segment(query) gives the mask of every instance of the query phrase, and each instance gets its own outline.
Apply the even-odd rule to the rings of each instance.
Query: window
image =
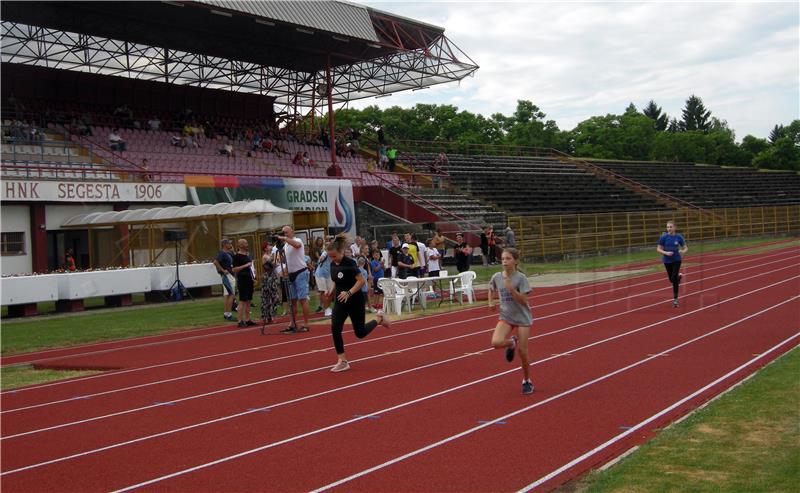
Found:
[[[25,255],[25,232],[2,232],[0,235],[0,253],[2,256],[21,255]]]

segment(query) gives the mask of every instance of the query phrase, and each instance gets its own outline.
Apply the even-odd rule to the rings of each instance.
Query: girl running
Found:
[[[679,286],[682,276],[680,270],[682,258],[681,256],[688,251],[688,247],[682,235],[676,233],[676,227],[674,221],[668,221],[666,225],[668,231],[662,234],[659,240],[657,248],[657,252],[661,254],[662,258],[669,280],[672,284],[673,288],[673,306],[677,308],[679,306],[678,297]]]
[[[532,323],[531,309],[528,303],[527,295],[531,290],[527,277],[518,270],[519,258],[519,251],[513,248],[504,248],[501,257],[502,271],[494,274],[490,281],[488,296],[488,305],[491,311],[495,310],[497,305],[493,301],[494,294],[499,292],[499,303],[500,307],[499,318],[492,337],[492,346],[497,349],[504,348],[507,361],[513,361],[515,350],[519,352],[520,360],[524,377],[522,384],[522,394],[530,394],[534,391],[534,387],[530,379],[528,351],[528,340]],[[509,337],[515,327],[518,335]]]
[[[351,369],[345,354],[342,333],[345,321],[349,317],[353,326],[355,335],[360,339],[366,337],[378,324],[388,328],[390,324],[382,311],[378,311],[376,320],[365,323],[365,302],[362,287],[367,281],[361,273],[355,260],[345,257],[346,238],[342,235],[338,235],[327,247],[327,254],[331,261],[331,278],[335,286],[328,292],[328,296],[334,296],[334,289],[336,302],[333,307],[331,331],[338,360],[337,364],[331,368],[331,372],[341,372]]]

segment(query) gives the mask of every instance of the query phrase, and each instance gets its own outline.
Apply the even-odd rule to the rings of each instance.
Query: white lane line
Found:
[[[556,469],[534,482],[518,490],[521,493],[529,491],[545,482],[549,480],[626,437],[677,408],[711,388],[741,371],[795,339],[800,337],[800,333],[797,333],[792,336],[780,342],[760,355],[755,357],[724,375],[653,415],[591,450]]]
[[[310,493],[317,493],[328,490],[433,449],[495,424],[544,405],[560,398],[571,394],[656,359],[659,356],[651,356],[589,381],[548,398],[499,417],[408,453],[315,489]],[[800,296],[795,296],[784,301],[714,330],[667,349],[663,352],[672,352],[705,338],[718,333],[785,304],[797,300]],[[702,392],[739,371],[759,358],[752,359],[694,393],[678,402],[681,403]],[[800,337],[800,333],[796,333],[771,348],[767,353],[775,350],[796,338]],[[525,487],[519,491],[527,491],[558,473],[554,471],[540,480]],[[156,482],[162,478],[156,479],[116,491],[124,491]],[[619,435],[624,437],[645,425],[641,423],[635,427]],[[662,415],[680,404],[675,404],[657,416]],[[184,471],[190,472],[206,466],[202,465]],[[163,479],[186,473],[182,471],[168,476]],[[577,463],[578,459],[569,464]]]
[[[0,436],[0,441],[86,423],[151,409],[164,405],[160,403],[130,409],[84,419],[41,428],[6,436]],[[215,390],[178,399],[164,401],[170,405],[175,403],[187,401],[210,396],[289,378],[327,369],[328,365],[320,367],[230,387]],[[651,304],[587,321],[547,333],[550,335],[626,314],[660,304],[663,302],[656,302]],[[447,339],[443,339],[404,349],[406,351],[417,349],[454,340],[473,336],[482,333],[491,331],[491,328],[464,335],[460,335]],[[728,285],[744,282],[754,278],[788,269],[794,269],[793,265],[770,271],[771,272],[757,274],[746,278],[741,278],[724,284],[709,288],[706,290],[715,290]],[[741,295],[686,313],[688,314],[715,306],[743,296]],[[387,356],[384,354],[377,354],[352,361],[363,361]],[[464,321],[450,323],[445,325],[462,324]],[[776,285],[772,284],[756,290],[757,291]],[[496,315],[489,315],[483,318],[491,318]],[[775,284],[780,284],[788,280],[784,280]],[[699,290],[695,295],[704,292]],[[546,316],[539,319],[550,317]]]
[[[95,397],[143,388],[202,376],[227,371],[308,355],[319,350],[313,350],[304,352],[216,369],[140,384],[88,394],[81,394],[81,398]],[[351,345],[367,344],[392,338],[405,336],[416,333],[429,331],[454,325],[461,325],[466,322],[471,322],[487,318],[494,318],[497,314],[490,314],[469,319],[437,325],[430,327],[364,340],[354,341]],[[608,304],[622,301],[670,289],[668,286],[622,298],[617,298],[594,304],[539,317],[536,320],[541,320],[572,313]],[[70,397],[11,409],[1,410],[0,415],[34,409],[74,401],[76,397]],[[689,281],[685,285],[706,281],[716,278],[740,273],[747,270],[759,269],[774,263],[782,263],[794,257],[787,259],[781,259],[738,270],[734,272],[727,272],[699,280]],[[782,270],[794,268],[792,265],[783,268],[745,278],[694,293],[692,295],[700,293]],[[661,304],[661,301],[614,315],[618,316],[637,310]],[[603,317],[594,321],[602,320],[609,317]],[[251,348],[244,351],[254,350]],[[463,337],[474,335],[470,334]]]
[[[256,411],[247,411],[151,435],[83,452],[30,465],[0,473],[2,476],[69,460],[176,433],[216,423],[251,414]],[[328,394],[419,370],[470,357],[470,355],[461,355],[450,359],[436,362],[388,375],[315,394],[266,406],[257,407],[259,411],[270,409]],[[405,407],[434,398],[514,372],[519,370],[514,368],[475,380],[470,382],[385,409],[367,414],[376,415]],[[571,354],[640,332],[659,325],[681,318],[708,308],[704,307],[693,311],[682,314],[585,345],[566,352],[565,354]],[[280,441],[260,449],[268,448],[293,441],[358,421],[361,418],[356,418],[297,436]],[[719,303],[720,304],[731,301],[788,281],[792,278],[749,292]],[[532,367],[558,358],[560,356],[551,356],[531,363]],[[480,352],[495,351],[492,347]],[[371,356],[361,360],[371,359],[379,356]]]
[[[267,349],[288,344],[294,344],[305,341],[322,338],[328,338],[328,335],[320,335],[278,343],[241,349],[170,362],[163,363],[136,368],[132,368],[113,372],[105,372],[100,374],[44,384],[8,391],[0,393],[0,397],[6,393],[17,394],[23,392],[49,387],[79,383],[100,378],[113,377],[124,374],[180,364],[256,350]],[[662,281],[659,279],[633,284],[625,285],[619,288],[614,288],[604,291],[598,291],[585,294],[563,300],[558,300],[548,303],[536,304],[537,308],[560,303],[577,300],[586,297],[617,291],[621,289],[627,289]],[[767,258],[782,255],[787,252],[781,252],[754,259],[747,259],[740,262],[731,263],[709,270],[716,270],[719,268],[727,269],[733,266],[756,261],[762,261]],[[422,319],[446,316],[451,315],[451,313],[435,314],[414,319],[404,320],[396,322],[398,324],[418,321]],[[0,410],[0,414],[7,412],[12,412],[18,410],[32,408],[30,407],[7,410]],[[129,349],[138,347],[140,346],[132,346],[123,348],[115,348],[101,352],[115,351],[119,349]],[[65,356],[64,358],[70,357],[85,356],[98,353],[83,353],[79,355],[73,355]],[[657,276],[657,274],[643,274],[645,275],[628,278],[627,280],[631,280],[637,277],[642,277]],[[706,280],[723,275],[733,274],[733,271],[715,276],[703,278],[702,280]],[[466,312],[472,310],[479,310],[484,307],[473,307],[462,311]],[[767,265],[787,260],[782,258],[781,260],[775,261],[759,265]],[[351,344],[367,343],[378,339],[374,339],[369,341],[358,341]],[[566,289],[558,292],[566,292],[575,291],[575,289]],[[553,293],[548,293],[540,295],[533,295],[532,298],[539,296],[546,296]],[[694,280],[684,284],[685,286],[701,280]],[[69,401],[70,399],[53,401],[53,403]],[[708,264],[719,263],[725,261],[716,261]],[[649,293],[661,290],[666,288],[660,288]],[[49,401],[41,405],[50,405]],[[180,340],[168,341],[169,342],[180,342]],[[446,326],[449,324],[444,324],[436,327]],[[194,338],[186,338],[185,340],[196,339]],[[610,279],[609,284],[615,281]],[[51,359],[64,359],[61,357]],[[628,299],[626,298],[621,298],[617,300]],[[204,336],[199,336],[195,338],[206,337]]]

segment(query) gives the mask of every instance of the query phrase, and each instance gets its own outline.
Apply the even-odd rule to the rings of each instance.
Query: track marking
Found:
[[[225,421],[250,414],[252,410],[191,425],[90,450],[22,467],[17,469],[1,472],[0,476],[16,473],[101,452],[144,441],[200,427]],[[459,356],[449,359],[424,365],[414,368],[334,389],[266,406],[259,409],[272,409],[343,390],[348,389],[458,360],[465,358],[465,356]],[[409,406],[444,395],[518,371],[517,367],[463,384],[458,386],[434,393],[381,410],[370,414],[378,415]],[[708,306],[635,329],[578,347],[568,352],[574,353],[651,328],[708,308]],[[237,457],[294,441],[356,422],[363,418],[352,419],[266,445],[237,455]],[[794,277],[717,303],[722,304],[800,277]],[[531,363],[530,366],[541,364],[557,358],[548,357]],[[796,297],[769,308],[767,310],[777,307],[800,296]],[[483,352],[495,351],[493,348],[486,348]],[[742,320],[758,315],[754,313]]]
[[[307,355],[312,353],[329,351],[331,348],[324,348],[237,365],[190,374],[177,377],[99,392],[89,396],[100,396],[183,380],[191,378],[283,360]],[[463,320],[436,325],[431,327],[402,332],[366,340],[354,341],[351,345],[367,344],[391,338],[405,336],[416,333],[429,331],[434,329],[476,321],[487,318],[495,318],[495,313]],[[608,304],[631,299],[671,288],[664,287],[623,298],[613,299],[592,305],[538,317],[536,320],[542,320]],[[62,399],[0,411],[0,415],[44,407],[69,401],[71,399]],[[791,269],[795,266],[788,266],[783,268],[765,272],[686,295],[690,296],[695,295],[754,278],[787,269]],[[787,258],[742,269],[735,273],[758,268],[775,263],[782,263],[794,257]],[[734,272],[727,272],[696,281],[692,281],[686,284],[703,281],[734,274]],[[661,302],[655,303],[613,315],[617,316],[661,304]],[[249,349],[233,351],[236,353],[251,350]],[[603,317],[594,321],[604,320],[609,317]],[[478,333],[472,333],[463,337],[468,337]],[[301,340],[307,341],[311,338]],[[0,437],[0,441],[4,438]]]
[[[325,491],[425,452],[483,429],[499,421],[508,419],[583,389],[653,360],[656,357],[649,357],[619,369],[596,378],[548,398],[499,417],[478,426],[466,430],[370,468],[310,491],[316,493]],[[544,482],[600,450],[639,429],[648,423],[682,404],[751,364],[759,358],[754,358],[655,415],[640,423],[609,441],[525,487],[518,491],[525,492]],[[675,346],[671,347],[668,351],[674,351],[705,338],[785,304],[798,299],[800,296],[795,296],[775,305]],[[800,337],[800,333],[796,333],[765,352],[767,354],[777,349],[796,338]],[[117,491],[121,492],[163,480],[157,477],[156,479]],[[191,472],[207,466],[201,465],[183,471]],[[182,471],[164,477],[164,479],[182,474]],[[214,463],[225,461],[222,459]]]
[[[5,436],[0,436],[0,442],[10,439],[63,428],[151,409],[159,406],[155,405],[149,405],[83,419]],[[327,369],[329,365],[324,366],[271,378],[207,392],[169,401],[173,403],[183,402],[209,396],[285,379]],[[703,306],[692,311],[682,313],[666,320],[673,320],[732,301],[742,297],[800,277],[795,276],[740,295],[720,301],[710,305]],[[535,339],[572,329],[643,309],[649,306],[645,306],[584,322],[529,338]],[[408,351],[489,332],[494,329],[475,331],[469,334],[456,336],[406,348],[404,351]],[[709,289],[717,289],[721,287],[745,281],[757,277],[794,267],[790,266],[730,282]],[[353,362],[369,360],[385,356],[381,354],[353,360]],[[650,327],[665,322],[661,321],[644,327]],[[656,301],[652,306],[661,303]],[[490,351],[491,347],[482,351]]]
[[[248,351],[252,351],[266,349],[288,344],[292,344],[322,338],[327,338],[327,335],[320,335],[283,342],[275,344],[247,348],[197,357],[171,362],[162,363],[138,368],[133,368],[119,371],[102,373],[94,375],[45,384],[18,389],[9,392],[15,393],[29,391],[49,387],[83,382],[94,379],[112,377],[134,372],[197,361],[217,357],[221,357]],[[564,302],[577,300],[585,297],[614,292],[618,290],[614,288],[604,291],[594,292],[563,300],[557,300],[552,302],[535,305],[538,308]],[[780,252],[757,259],[747,259],[740,262],[733,263],[729,263],[723,266],[712,269],[727,268],[741,264],[761,260],[784,254],[790,252]],[[131,349],[142,347],[141,345],[121,348],[114,348],[110,350],[51,358],[48,360],[77,357],[108,352],[112,350]],[[423,319],[437,317],[443,317],[453,314],[451,313],[437,314],[406,320],[400,320],[396,323],[411,322]],[[762,263],[757,266],[746,268],[741,270],[747,270],[781,262],[795,257],[790,257],[766,263]],[[657,278],[653,280],[624,286],[624,289],[660,282]],[[694,281],[687,282],[686,285],[726,275],[734,274],[732,272],[724,273]],[[576,289],[565,290],[538,295],[533,295],[530,299],[557,293],[575,291]],[[0,414],[13,411],[34,408],[28,405],[28,407],[6,410],[0,410]],[[363,341],[357,341],[351,344],[361,344],[384,339],[385,337]],[[196,339],[201,336],[197,336],[181,340],[165,341],[170,343]],[[655,276],[658,274],[645,274],[625,279],[628,280],[634,279],[637,277],[644,277]],[[480,306],[479,307],[467,308],[462,312],[476,311],[485,307]],[[594,306],[599,306],[599,304],[585,307],[580,307],[571,311],[579,311]],[[669,287],[653,290],[649,292],[640,294],[650,294],[657,291],[669,289]],[[482,318],[490,318],[491,316],[481,316],[467,320],[468,321],[478,320]],[[419,329],[419,330],[398,334],[397,335],[409,334],[430,329]],[[441,327],[452,325],[451,323],[437,325],[436,327]],[[331,348],[313,350],[317,352],[327,351]],[[611,279],[608,283],[612,284],[619,281],[619,278],[615,281]],[[117,391],[128,390],[131,388],[122,388]],[[620,298],[615,301],[632,298],[629,297],[625,298]],[[49,402],[35,406],[49,405]],[[598,285],[607,283],[605,281],[601,281]],[[64,402],[62,401],[52,401],[52,403]],[[143,346],[148,346],[156,343],[151,343]],[[724,261],[712,262],[717,264]],[[559,312],[559,314],[566,313],[572,312]],[[154,385],[161,382],[153,382]],[[539,319],[548,317],[553,315],[550,315]],[[0,392],[0,397],[4,394]],[[170,379],[165,381],[174,381]]]
[[[800,337],[800,333],[797,333],[792,336],[782,341],[765,352],[754,357],[748,361],[708,384],[639,423],[600,445],[567,463],[532,483],[520,489],[519,492],[526,492],[547,481],[581,462],[587,458],[599,452],[661,417],[711,388],[720,383],[753,364],[763,357],[777,350],[794,339]]]

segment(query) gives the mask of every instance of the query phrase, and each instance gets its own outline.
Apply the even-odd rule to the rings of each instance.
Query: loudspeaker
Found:
[[[163,240],[166,242],[175,241],[179,241],[187,239],[188,235],[186,230],[163,230]]]

